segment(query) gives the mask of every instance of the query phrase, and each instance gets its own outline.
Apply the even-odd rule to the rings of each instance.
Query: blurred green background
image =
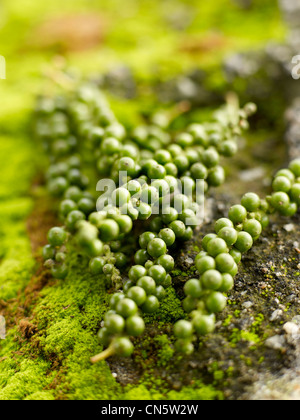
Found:
[[[6,58],[7,68],[7,81],[0,81],[0,117],[2,121],[10,114],[25,106],[30,107],[33,94],[40,92],[42,86],[38,83],[40,75],[56,55],[63,55],[71,66],[75,66],[85,73],[96,73],[106,71],[120,64],[130,66],[137,79],[150,83],[153,78],[168,79],[174,75],[195,67],[200,67],[208,70],[213,85],[222,84],[222,77],[218,65],[223,57],[231,51],[255,49],[270,40],[282,40],[286,36],[276,1],[272,0],[216,0],[212,2],[204,0],[106,0],[71,0],[43,2],[32,0],[2,0],[0,7],[0,54]]]

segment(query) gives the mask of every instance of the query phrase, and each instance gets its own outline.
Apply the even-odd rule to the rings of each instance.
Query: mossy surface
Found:
[[[66,280],[57,282],[43,267],[40,255],[42,245],[46,243],[46,231],[55,221],[55,204],[46,193],[41,179],[34,178],[44,167],[47,158],[35,144],[27,125],[34,102],[33,93],[48,91],[49,85],[40,81],[40,68],[55,54],[63,52],[68,61],[86,73],[111,69],[121,62],[131,67],[140,87],[138,94],[131,102],[112,96],[113,109],[124,124],[130,126],[141,120],[137,111],[154,107],[157,84],[200,66],[208,73],[207,86],[223,95],[226,84],[219,64],[224,55],[240,48],[247,49],[264,45],[270,38],[282,40],[285,32],[273,0],[256,0],[250,13],[226,0],[216,2],[178,1],[175,9],[190,14],[194,17],[184,31],[168,18],[175,1],[131,0],[125,4],[129,14],[114,0],[87,9],[85,1],[46,2],[5,0],[0,32],[1,38],[7,40],[0,53],[7,58],[7,81],[0,81],[1,107],[0,167],[2,175],[0,189],[0,313],[7,321],[7,338],[0,341],[0,400],[42,400],[191,399],[200,400],[240,398],[259,373],[268,370],[275,371],[292,364],[294,353],[288,346],[285,362],[282,354],[264,347],[265,338],[277,332],[283,323],[298,312],[299,302],[290,303],[290,294],[299,294],[299,257],[295,252],[291,241],[299,235],[298,226],[288,239],[283,229],[283,220],[277,223],[244,259],[235,289],[229,296],[229,306],[220,317],[217,332],[199,341],[194,356],[184,358],[173,351],[172,324],[185,315],[181,307],[183,281],[194,275],[193,259],[201,247],[201,237],[213,229],[212,223],[203,226],[190,244],[178,251],[174,273],[174,289],[169,289],[166,298],[157,314],[147,317],[146,335],[137,341],[133,358],[122,360],[116,358],[92,366],[89,357],[102,350],[97,339],[97,333],[108,305],[108,295],[103,278],[89,275],[86,259],[73,250],[70,255],[71,270]],[[227,168],[228,184],[214,197],[212,217],[222,216],[225,210],[221,203],[232,204],[248,188],[264,194],[268,188],[257,187],[262,179],[241,184],[239,174],[255,165],[264,167],[266,178],[283,163],[284,148],[274,133],[263,131],[248,138],[249,142]],[[62,15],[94,13],[109,25],[103,25],[103,41],[84,51],[63,50],[57,45],[45,46],[32,40],[43,21],[55,19],[58,9]],[[283,317],[272,324],[269,319],[275,307],[275,297],[284,306]],[[211,110],[207,109],[189,114],[186,118],[202,120]],[[272,159],[268,153],[274,146],[279,157]],[[246,311],[243,305],[250,298],[254,305]],[[264,272],[271,256],[273,269]],[[288,260],[282,269],[282,254]],[[279,269],[285,276],[274,275]],[[177,121],[178,126],[183,125],[185,121]],[[52,35],[45,31],[44,38]]]

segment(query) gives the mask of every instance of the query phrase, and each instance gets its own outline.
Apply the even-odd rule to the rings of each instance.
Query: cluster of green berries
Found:
[[[196,196],[197,183],[201,181],[204,195],[210,187],[217,187],[224,182],[225,176],[220,161],[221,156],[230,157],[236,153],[238,136],[248,127],[247,119],[255,110],[255,106],[251,104],[236,112],[234,119],[226,107],[219,112],[215,122],[205,125],[193,124],[183,133],[173,136],[168,133],[168,119],[154,118],[152,125],[138,127],[130,133],[117,121],[102,95],[94,86],[83,86],[68,98],[58,97],[53,100],[44,97],[39,103],[36,131],[50,157],[51,164],[46,176],[49,192],[60,199],[59,214],[63,227],[52,228],[48,235],[49,244],[44,247],[43,256],[55,277],[62,279],[67,276],[66,250],[68,241],[75,237],[78,245],[90,258],[89,268],[92,275],[104,275],[115,280],[115,287],[123,289],[111,297],[111,308],[105,317],[103,328],[99,331],[99,338],[104,347],[108,347],[106,357],[111,354],[128,355],[132,353],[133,347],[130,337],[141,336],[145,327],[141,313],[152,313],[157,311],[165,295],[165,290],[172,282],[170,273],[174,267],[174,258],[169,253],[179,241],[190,240],[198,223],[199,201]],[[123,283],[119,270],[128,266],[128,258],[122,251],[122,245],[132,230],[135,220],[145,221],[145,230],[138,239],[140,248],[134,255],[135,265],[128,270],[128,280]],[[87,174],[91,170],[101,178],[109,177],[117,186],[107,194],[103,193],[96,202],[94,195],[87,190],[91,183]],[[226,291],[225,282],[220,291]],[[188,308],[187,299],[183,305]],[[191,288],[191,281],[186,288]]]
[[[179,320],[174,327],[174,334],[177,338],[176,345],[177,350],[186,354],[191,354],[194,349],[193,341],[195,341],[197,336],[205,335],[214,331],[215,327],[215,314],[225,309],[227,299],[225,294],[234,287],[234,278],[238,272],[238,265],[242,258],[242,254],[250,250],[256,240],[260,237],[262,230],[269,225],[269,215],[277,211],[282,215],[291,217],[296,213],[300,204],[300,186],[299,182],[300,168],[300,159],[293,160],[288,169],[281,170],[276,174],[272,186],[273,194],[263,201],[254,193],[248,193],[241,199],[241,205],[236,205],[230,208],[228,218],[221,218],[215,224],[215,232],[204,237],[202,243],[203,251],[196,256],[195,263],[199,277],[187,281],[184,287],[186,297],[183,303],[184,310],[190,315],[190,320]]]

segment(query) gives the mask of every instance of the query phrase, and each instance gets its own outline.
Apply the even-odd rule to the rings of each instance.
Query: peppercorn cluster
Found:
[[[203,201],[203,195],[208,193],[209,189],[221,185],[226,178],[219,157],[232,157],[237,151],[237,139],[248,126],[247,118],[255,111],[255,105],[249,104],[242,109],[228,105],[217,112],[214,121],[203,124],[190,124],[184,132],[172,132],[168,118],[157,118],[156,114],[148,123],[129,131],[116,119],[102,93],[93,84],[82,84],[71,92],[53,97],[43,97],[38,100],[35,129],[38,138],[44,146],[51,162],[46,175],[48,191],[59,200],[59,216],[63,226],[52,228],[48,234],[48,243],[42,250],[46,266],[50,268],[54,277],[64,279],[68,274],[68,248],[73,243],[90,258],[89,269],[92,275],[105,275],[116,290],[110,300],[110,309],[99,332],[99,339],[102,345],[109,349],[92,359],[97,361],[112,355],[129,356],[133,350],[132,338],[141,335],[145,328],[143,314],[157,311],[168,287],[172,287],[171,273],[175,265],[172,253],[178,243],[191,239],[199,221],[198,215]],[[214,328],[214,314],[223,309],[227,299],[221,294],[230,290],[242,253],[249,250],[268,220],[264,213],[269,206],[252,193],[243,198],[241,206],[235,206],[230,210],[229,219],[220,219],[216,225],[216,234],[203,238],[204,251],[196,258],[196,266],[200,277],[186,282],[184,289],[187,296],[183,303],[184,309],[193,315],[193,321],[179,321],[173,331],[178,339],[176,346],[179,350],[187,353],[191,351],[193,333],[210,333]],[[142,225],[142,232],[137,239],[139,247],[134,256],[126,254],[124,245],[138,219]],[[97,189],[92,184],[95,175],[101,180],[110,179],[114,186],[109,192],[102,190],[97,200],[92,191]],[[195,194],[200,182],[203,194]]]

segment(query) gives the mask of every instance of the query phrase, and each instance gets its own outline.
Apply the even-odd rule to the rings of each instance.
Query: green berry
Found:
[[[139,238],[139,244],[142,249],[147,249],[147,247],[149,243],[152,239],[156,238],[156,234],[152,232],[145,232],[141,234]]]
[[[212,168],[218,165],[220,158],[218,152],[213,148],[209,149],[208,149],[203,153],[202,158],[202,163],[208,168]]]
[[[229,219],[236,225],[243,223],[247,216],[247,211],[245,207],[241,205],[234,205],[236,206],[232,206],[229,211]]]
[[[277,192],[278,191],[284,192],[288,193],[290,191],[291,187],[292,186],[290,181],[287,177],[283,176],[279,176],[275,178],[272,184],[273,191]]]
[[[296,159],[292,161],[289,166],[290,171],[297,177],[300,177],[300,159]]]
[[[191,168],[191,173],[192,177],[196,180],[203,180],[207,178],[208,174],[208,172],[207,167],[202,164],[198,162],[198,163],[193,164]]]
[[[50,259],[54,259],[55,257],[55,247],[51,246],[53,245],[46,244],[48,245],[44,246],[42,252],[43,258],[45,261]]]
[[[227,227],[223,227],[218,233],[218,236],[226,242],[226,243],[229,247],[235,244],[235,241],[236,243],[238,233],[237,232],[234,228]]]
[[[129,336],[133,336],[136,337],[142,335],[145,329],[145,325],[144,321],[141,317],[137,316],[131,316],[133,317],[129,317],[126,321],[126,330]]]
[[[148,276],[144,276],[138,280],[137,285],[138,286],[144,289],[147,295],[151,295],[155,293],[156,288],[156,284],[154,279],[152,277]]]
[[[244,195],[241,201],[242,206],[245,207],[248,212],[255,212],[260,208],[261,202],[261,201],[258,195],[254,193],[248,193]]]
[[[151,257],[156,258],[160,257],[162,255],[166,254],[167,250],[166,244],[162,239],[158,238],[154,238],[148,243],[147,250],[148,253]]]
[[[220,218],[215,224],[215,232],[218,234],[220,230],[226,227],[229,228],[233,228],[233,224],[232,221],[227,218]]]
[[[131,342],[128,338],[124,337],[120,337],[120,338],[115,339],[113,343],[113,346],[115,354],[120,357],[127,357],[131,356],[134,350],[133,344]]]
[[[233,258],[230,254],[226,253],[222,254],[219,254],[216,258],[216,264],[217,270],[218,270],[222,273],[230,272],[234,267],[235,266],[235,262]]]
[[[271,204],[276,210],[281,211],[287,208],[290,204],[290,199],[288,195],[284,192],[276,192],[272,195],[271,200]]]
[[[123,298],[125,299],[121,299],[116,306],[116,310],[118,314],[125,318],[127,318],[133,316],[137,313],[138,309],[138,308],[136,304],[133,300],[128,298]]]
[[[202,246],[205,251],[207,251],[208,243],[213,239],[217,238],[217,235],[215,234],[209,234],[205,236],[202,241]]]
[[[141,308],[143,312],[148,313],[153,313],[157,311],[159,307],[160,306],[159,301],[156,296],[152,295],[150,296],[148,296],[145,302],[142,306]]]
[[[207,308],[210,313],[215,313],[222,312],[224,309],[226,305],[227,301],[226,297],[221,293],[219,292],[212,292],[207,298],[205,303]]]
[[[230,253],[230,254],[233,258],[236,264],[237,264],[241,261],[242,257],[242,256],[241,252],[234,248],[232,248],[229,253]]]
[[[179,320],[174,326],[174,335],[178,338],[182,339],[186,339],[191,337],[193,333],[193,327],[191,323],[191,322],[184,320]]]
[[[159,265],[152,265],[149,269],[149,276],[153,278],[156,283],[157,284],[159,285],[163,283],[165,279],[167,274],[166,271],[163,266]]]
[[[112,202],[114,206],[122,207],[124,204],[128,203],[131,197],[131,195],[129,191],[125,188],[121,187],[113,191],[112,196]]]
[[[262,226],[260,222],[254,219],[248,219],[250,220],[246,220],[243,225],[243,230],[248,233],[253,237],[251,238],[255,238],[261,235],[262,231]]]
[[[216,167],[210,170],[207,178],[207,182],[210,186],[214,187],[218,187],[222,185],[225,181],[225,172],[222,166],[216,166]]]
[[[160,231],[158,237],[164,241],[167,247],[173,245],[176,239],[176,236],[173,230],[169,228],[165,228]]]
[[[117,314],[111,314],[105,317],[105,327],[110,334],[118,334],[122,333],[125,327],[125,321],[123,317]]]
[[[300,203],[300,183],[295,183],[292,187],[290,193],[291,200],[297,204],[299,207]]]
[[[216,263],[214,258],[209,256],[205,256],[196,260],[196,267],[200,275],[209,270],[212,270],[216,268]]]
[[[110,307],[114,310],[115,310],[117,305],[121,300],[125,298],[125,295],[122,293],[115,293],[115,295],[114,293],[110,299]]]
[[[91,259],[89,264],[89,268],[92,274],[95,275],[102,274],[103,272],[103,267],[104,267],[106,263],[105,259],[100,257],[96,257],[96,258]]]
[[[190,296],[193,298],[200,298],[203,290],[202,289],[200,281],[197,279],[191,279],[187,281],[184,287],[184,291],[186,295],[186,296]]]
[[[223,239],[219,238],[214,238],[216,239],[212,239],[208,242],[207,249],[208,254],[212,256],[213,257],[215,257],[220,254],[228,252],[227,244],[226,243]]]
[[[58,227],[55,227],[49,230],[47,237],[49,244],[55,247],[62,246],[65,241],[67,237],[67,235],[66,231],[62,228]]]
[[[215,317],[212,315],[198,315],[193,319],[192,323],[195,330],[198,335],[206,335],[212,333],[215,329]]]
[[[220,288],[219,289],[220,292],[224,292],[225,293],[231,290],[234,286],[234,281],[232,276],[228,273],[224,273],[222,276],[222,284]]]
[[[154,292],[155,298],[156,296],[158,300],[161,301],[165,298],[166,293],[165,288],[161,285],[159,285],[156,289],[155,294]]]
[[[177,221],[173,221],[169,226],[170,230],[171,228],[175,234],[176,238],[180,239],[181,238],[185,235],[186,228],[184,223],[182,221],[176,220]]]
[[[137,282],[141,277],[146,276],[147,272],[146,268],[140,265],[135,265],[130,268],[128,275],[130,280],[134,281],[132,282]]]
[[[107,242],[115,240],[118,238],[120,231],[118,223],[114,220],[110,219],[108,219],[101,222],[99,227],[100,233],[100,238],[105,242]]]
[[[144,289],[144,288],[137,286],[132,286],[127,292],[127,297],[135,302],[137,306],[139,306],[143,305],[146,300],[147,296],[146,292]]]
[[[145,265],[145,264],[149,259],[150,257],[146,250],[147,249],[141,249],[137,251],[134,257],[135,264],[140,265]]]
[[[235,247],[242,253],[244,253],[251,249],[253,245],[253,239],[251,235],[249,233],[245,232],[239,232],[237,240],[235,244]]]
[[[176,209],[172,207],[164,207],[163,210],[162,219],[163,223],[167,224],[167,225],[178,219],[178,213]]]
[[[220,272],[216,270],[208,270],[202,275],[201,280],[202,285],[205,289],[218,290],[220,287],[222,283],[222,276]]]
[[[167,254],[165,254],[161,256],[157,259],[157,264],[161,265],[166,271],[167,272],[173,271],[175,264],[173,257]]]

